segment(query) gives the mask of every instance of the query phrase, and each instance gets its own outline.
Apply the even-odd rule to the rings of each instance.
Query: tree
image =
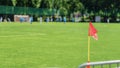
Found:
[[[0,0],[0,5],[3,5],[6,6],[4,5],[8,6],[12,6],[12,1],[10,0]]]
[[[32,0],[32,3],[35,8],[39,8],[41,4],[41,1],[43,0]]]
[[[12,0],[12,3],[14,7],[16,6],[17,2],[17,0]]]

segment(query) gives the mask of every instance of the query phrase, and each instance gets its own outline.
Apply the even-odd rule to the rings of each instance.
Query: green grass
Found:
[[[83,63],[87,62],[87,56],[88,28],[88,23],[65,23],[67,24],[59,23],[42,23],[44,24],[36,23],[31,24],[27,23],[0,23],[0,68],[78,68],[79,65]],[[97,41],[92,38],[91,39],[91,62],[96,61],[119,60],[120,58],[120,36],[119,38],[120,32],[120,24],[113,24],[97,23],[93,23],[93,25],[97,28],[99,40]]]

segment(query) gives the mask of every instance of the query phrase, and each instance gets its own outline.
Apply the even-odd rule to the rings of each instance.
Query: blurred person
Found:
[[[3,18],[4,17],[0,17],[0,22],[2,22]]]
[[[67,20],[65,16],[63,18],[64,23],[66,23]]]
[[[42,17],[40,15],[40,23],[42,23]]]
[[[32,25],[33,19],[32,15],[29,19],[30,25],[31,23]]]

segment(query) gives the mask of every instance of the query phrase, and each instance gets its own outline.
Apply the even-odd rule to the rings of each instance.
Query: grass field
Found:
[[[0,68],[78,68],[79,65],[83,63],[87,62],[87,56],[88,28],[88,23],[65,23],[67,24],[59,23],[42,23],[44,24],[36,23],[31,24],[27,23],[0,23]],[[119,60],[120,58],[120,24],[113,24],[97,23],[93,23],[93,25],[97,28],[99,40],[97,41],[92,38],[91,39],[91,62],[95,61],[114,60]]]

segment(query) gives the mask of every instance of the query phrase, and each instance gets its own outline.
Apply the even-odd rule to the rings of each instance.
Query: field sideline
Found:
[[[30,24],[28,23],[0,23],[0,68],[78,68],[78,66],[82,63],[88,62],[87,61],[87,55],[88,29],[88,23],[65,23],[67,24],[61,23],[41,23],[43,24],[37,23]],[[120,24],[115,24],[97,23],[93,23],[93,24],[96,28],[98,30],[98,34],[99,40],[97,41],[92,38],[91,39],[91,61],[95,61],[112,60],[119,60],[120,58],[120,36],[119,38],[120,32]]]

